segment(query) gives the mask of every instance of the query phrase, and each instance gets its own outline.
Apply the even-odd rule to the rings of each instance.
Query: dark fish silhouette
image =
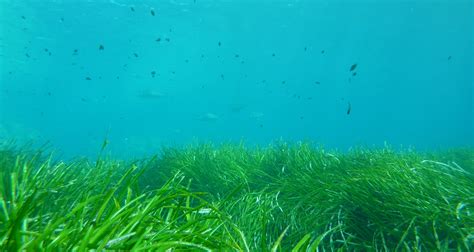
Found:
[[[131,11],[135,12],[133,11],[135,11],[134,7],[130,7]]]
[[[152,16],[155,16],[155,12],[152,8],[150,12]]]
[[[347,115],[350,115],[351,111],[351,104],[352,103],[348,102],[347,113]]]
[[[354,71],[356,69],[357,65],[357,63],[353,64],[350,68],[350,71]]]
[[[99,45],[99,50],[104,50],[104,46],[103,45]]]
[[[84,78],[89,81],[91,80],[93,80],[89,77]]]

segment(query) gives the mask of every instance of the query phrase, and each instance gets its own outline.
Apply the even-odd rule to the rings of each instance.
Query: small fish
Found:
[[[82,103],[83,102],[86,102],[88,100],[85,98],[81,98]]]
[[[134,55],[135,57],[139,57],[137,53],[134,53]]]
[[[272,57],[275,57],[277,55],[274,53],[272,53]]]
[[[219,116],[213,113],[207,113],[203,115],[202,115],[197,118],[197,120],[207,122],[213,122],[219,119]]]
[[[49,97],[50,96],[53,94],[50,92],[47,93]]]
[[[29,58],[30,58],[30,55],[27,53],[25,53],[25,56]]]
[[[224,79],[224,75],[222,73],[220,76],[223,81]]]
[[[351,111],[351,104],[352,103],[348,102],[347,113],[346,111],[347,115],[350,115]]]
[[[87,81],[93,80],[89,77],[86,77],[85,80],[89,80]]]
[[[357,66],[357,63],[354,63],[350,68],[350,70],[351,72],[355,70]]]
[[[325,52],[325,50],[323,50],[322,49],[321,54],[324,54]]]
[[[151,76],[154,78],[156,74],[156,71],[151,71]]]
[[[25,16],[21,16],[21,17],[24,21],[26,18]]]
[[[152,16],[155,16],[155,12],[152,8],[150,11],[150,12]]]
[[[306,52],[307,51],[307,47],[304,47],[304,51]]]
[[[352,76],[356,76],[357,74],[357,72],[353,72],[352,75]]]
[[[78,49],[74,49],[73,51],[73,55],[78,55]]]
[[[44,48],[44,51],[47,52],[48,52],[48,48]]]
[[[318,85],[321,83],[318,81],[313,82]]]
[[[253,119],[259,119],[263,118],[264,114],[265,113],[259,112],[253,112],[250,114],[250,118]]]
[[[157,91],[153,90],[144,90],[137,96],[140,98],[144,99],[148,99],[152,100],[159,99],[165,96],[161,93]]]
[[[235,54],[235,58],[239,58],[240,57],[239,54]]]
[[[60,19],[61,22],[64,22],[64,18],[62,16]]]
[[[99,45],[99,50],[104,50],[105,49],[103,45],[101,45],[103,44]]]
[[[159,42],[161,41],[161,38],[158,38],[154,41]]]
[[[170,38],[166,38],[164,39],[168,42],[170,42]]]
[[[237,104],[235,105],[234,105],[230,107],[230,111],[234,113],[238,113],[242,111],[242,110],[246,108],[246,105],[243,105]]]
[[[130,7],[130,9],[133,13],[135,11],[134,7]]]
[[[219,48],[221,46],[221,42],[219,40],[218,44]]]
[[[448,58],[446,59],[451,60],[452,56],[448,56]]]

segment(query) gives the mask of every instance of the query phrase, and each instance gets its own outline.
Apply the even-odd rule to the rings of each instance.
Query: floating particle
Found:
[[[85,98],[81,98],[82,103],[83,102],[86,102],[88,100]]]
[[[218,44],[219,48],[221,46],[221,42],[219,40]]]
[[[314,83],[318,85],[320,84],[320,81],[315,81]]]
[[[263,124],[260,124],[259,127],[262,128],[263,128]]]
[[[161,41],[161,38],[158,38],[154,41],[159,42]]]
[[[448,58],[446,59],[451,60],[452,56],[448,56]]]
[[[307,51],[307,47],[304,47],[304,51],[306,52]]]
[[[222,73],[220,76],[223,81],[224,79],[224,75]]]
[[[357,65],[357,63],[355,63],[350,67],[350,71],[354,71],[356,69]]]
[[[314,98],[311,97],[307,97],[307,100],[312,100]]]
[[[100,76],[97,78],[101,80],[103,78]]]
[[[170,38],[166,38],[164,39],[168,42],[170,42]]]
[[[303,120],[304,118],[304,116],[300,116],[300,120]]]
[[[50,92],[48,92],[47,95],[50,96],[53,94]]]
[[[135,55],[133,56],[138,57],[138,54],[136,53],[133,54]]]
[[[30,58],[30,55],[27,53],[25,53],[25,56],[29,58]]]
[[[352,103],[348,102],[347,110],[346,114],[349,115],[350,115],[351,111],[351,104]]]
[[[152,8],[150,11],[150,12],[152,16],[155,16],[155,12]]]
[[[172,70],[172,74],[175,74],[177,72],[173,71]]]
[[[189,63],[189,60],[187,59],[186,58],[185,63]]]
[[[89,77],[86,77],[85,80],[89,80],[87,81],[93,80]]]
[[[352,76],[356,76],[357,74],[357,72],[353,72],[352,75]]]
[[[201,58],[204,58],[204,56],[205,55],[201,54]]]
[[[272,57],[275,57],[276,56],[275,53],[272,53]]]
[[[48,52],[48,55],[51,56],[53,54],[50,52]]]
[[[130,9],[133,13],[135,11],[134,7],[130,7]]]
[[[235,58],[239,58],[241,56],[239,54],[235,54]]]
[[[151,71],[151,76],[154,78],[156,74],[156,71]]]
[[[21,16],[21,17],[24,21],[26,18],[25,16]]]
[[[99,50],[104,50],[105,49],[103,45],[101,43],[99,46]]]
[[[120,78],[121,77],[117,76],[116,79],[119,80]]]
[[[322,49],[321,54],[324,54],[325,52],[325,50],[323,50]]]
[[[43,51],[48,52],[48,49],[46,48],[43,49],[45,50]]]
[[[74,49],[73,51],[73,55],[78,55],[78,49]]]
[[[285,84],[286,84],[286,81],[283,81],[280,83]]]

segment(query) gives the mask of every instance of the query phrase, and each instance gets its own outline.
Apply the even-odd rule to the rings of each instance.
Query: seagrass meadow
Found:
[[[105,146],[96,160],[76,158],[62,161],[46,150],[8,145],[0,150],[0,251],[255,251],[474,251],[474,150],[461,148],[435,152],[419,152],[409,149],[395,150],[388,146],[381,148],[353,148],[346,154],[305,143],[291,143],[279,142],[265,147],[247,147],[242,144],[200,144],[176,148],[163,148],[157,155],[137,160],[115,160]]]

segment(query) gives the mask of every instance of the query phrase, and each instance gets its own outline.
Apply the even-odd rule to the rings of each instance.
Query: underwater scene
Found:
[[[0,0],[0,251],[384,251],[474,251],[474,50],[474,2],[469,0]]]

